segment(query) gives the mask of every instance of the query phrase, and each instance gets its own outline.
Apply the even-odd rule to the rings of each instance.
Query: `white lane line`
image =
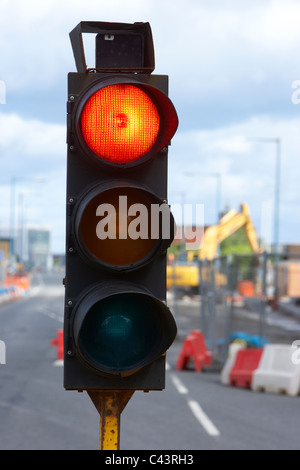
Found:
[[[62,360],[55,360],[53,363],[54,366],[57,367],[63,367],[64,363],[64,361]]]
[[[219,431],[205,413],[197,401],[189,400],[188,405],[196,418],[200,423],[209,435],[216,437],[220,435]]]
[[[48,308],[42,308],[44,309],[39,309],[38,312],[39,313],[57,321],[61,323],[63,323],[63,319],[62,315],[60,315],[47,309]]]
[[[188,390],[185,386],[176,375],[172,374],[170,374],[170,378],[172,381],[175,387],[180,394],[188,394]]]

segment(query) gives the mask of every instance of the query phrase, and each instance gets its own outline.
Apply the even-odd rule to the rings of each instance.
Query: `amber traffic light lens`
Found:
[[[114,163],[128,163],[136,160],[148,153],[155,143],[159,133],[160,121],[157,109],[151,98],[141,88],[128,84],[117,84],[102,88],[97,91],[88,99],[83,108],[80,119],[81,134],[88,147],[99,157]]]
[[[145,263],[160,249],[161,239],[162,217],[165,217],[164,226],[169,228],[173,222],[168,206],[164,204],[164,214],[159,213],[160,201],[149,192],[141,188],[123,186],[125,187],[116,187],[98,192],[96,191],[87,197],[85,203],[81,205],[81,210],[77,213],[76,224],[79,243],[84,251],[94,262],[114,268],[135,267]],[[153,205],[157,206],[157,210],[153,210]]]

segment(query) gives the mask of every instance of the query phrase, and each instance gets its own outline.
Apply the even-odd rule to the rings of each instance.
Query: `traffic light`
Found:
[[[174,236],[174,222],[167,200],[167,168],[168,146],[178,126],[178,118],[174,107],[168,96],[168,76],[152,75],[154,67],[154,55],[150,25],[146,23],[125,24],[90,22],[81,22],[70,34],[78,72],[68,73],[67,135],[66,262],[64,335],[64,387],[71,390],[161,390],[165,384],[165,353],[176,337],[176,323],[166,303],[166,251]],[[87,69],[83,54],[82,32],[96,32],[96,69]]]

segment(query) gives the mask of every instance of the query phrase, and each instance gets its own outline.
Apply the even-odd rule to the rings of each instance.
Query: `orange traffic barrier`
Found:
[[[203,366],[207,366],[211,365],[212,361],[212,354],[207,348],[204,337],[201,331],[194,330],[188,335],[184,341],[182,349],[178,357],[176,364],[176,369],[179,370],[186,369],[189,362],[192,357],[195,369],[198,372],[202,370]]]
[[[253,297],[255,296],[255,292],[254,285],[252,281],[243,280],[238,283],[238,289],[240,294],[246,297]]]
[[[3,285],[6,286],[15,286],[20,288],[24,291],[28,291],[30,287],[30,281],[27,275],[23,275],[19,276],[15,275],[16,276],[11,276],[6,278],[3,282]]]
[[[63,348],[63,330],[61,329],[57,331],[57,335],[56,339],[52,339],[51,341],[51,345],[56,346],[57,346],[57,360],[63,360],[64,351]]]

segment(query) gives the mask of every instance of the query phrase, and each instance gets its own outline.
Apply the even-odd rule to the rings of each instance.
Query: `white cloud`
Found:
[[[245,202],[249,204],[253,218],[258,229],[262,223],[261,216],[262,207],[271,201],[274,205],[276,161],[276,142],[257,142],[254,138],[281,138],[280,208],[281,236],[283,240],[295,243],[299,241],[300,227],[300,192],[299,188],[300,172],[299,156],[300,140],[300,119],[284,119],[278,120],[267,117],[261,117],[257,116],[238,124],[207,131],[196,131],[180,132],[173,140],[169,155],[169,199],[171,203],[184,201],[188,203],[205,203],[205,224],[215,223],[216,217],[216,206],[218,174],[221,178],[222,210],[228,204],[233,208],[238,209],[241,203]],[[290,222],[294,228],[290,230]]]
[[[63,168],[66,149],[66,133],[65,126],[57,124],[50,124],[37,120],[27,120],[15,114],[0,113],[0,126],[1,130],[0,137],[0,144],[1,154],[0,158],[1,168],[1,175],[0,179],[2,181],[10,175],[15,176],[21,176],[40,173],[48,173],[50,169],[58,166]]]
[[[0,78],[6,82],[8,91],[13,92],[21,90],[46,90],[58,83],[65,84],[67,71],[76,71],[69,36],[69,32],[81,21],[87,20],[98,21],[123,21],[127,22],[144,21],[139,17],[144,9],[144,3],[137,0],[129,0],[126,4],[121,0],[114,0],[107,2],[92,0],[85,2],[78,0],[45,0],[41,2],[37,0],[15,0],[13,9],[9,0],[2,0],[0,7],[0,47],[2,52],[1,59],[2,68]]]
[[[286,0],[283,2],[279,0],[265,3],[261,2],[261,14],[256,16],[255,21],[247,21],[242,30],[242,36],[256,47],[267,49],[272,53],[277,53],[284,51],[291,52],[291,48],[294,49],[299,40],[299,25],[300,7],[299,2],[292,0]]]
[[[222,202],[237,207],[242,202],[248,202],[256,224],[261,224],[261,206],[274,199],[275,149],[271,144],[247,143],[241,136],[282,138],[281,196],[282,240],[287,241],[291,238],[299,241],[300,234],[299,199],[299,130],[298,107],[292,103],[292,83],[300,78],[299,37],[300,6],[297,0],[242,1],[238,0],[200,2],[196,0],[163,0],[130,0],[90,1],[72,0],[16,0],[12,6],[10,0],[2,0],[0,7],[0,36],[1,58],[0,79],[5,85],[7,95],[6,104],[0,106],[0,195],[9,202],[9,185],[12,177],[46,177],[40,208],[28,213],[28,218],[52,222],[55,229],[54,240],[63,239],[66,147],[65,140],[65,114],[57,112],[57,106],[65,110],[67,72],[76,70],[68,33],[82,20],[128,22],[149,21],[152,29],[155,47],[156,73],[170,74],[170,96],[178,110],[180,127],[172,142],[169,160],[170,177],[169,182],[170,200],[177,202],[183,199],[198,202],[205,200],[207,222],[215,222],[217,178],[203,174],[222,174]],[[8,218],[9,209],[3,207],[0,213],[0,225]],[[34,198],[28,195],[30,205],[35,206]],[[185,176],[186,171],[194,173],[195,177]],[[63,124],[47,124],[46,120]]]
[[[215,92],[218,96],[220,91],[232,90],[241,79],[246,83],[261,83],[271,79],[276,80],[272,73],[280,71],[280,76],[285,72],[279,67],[291,60],[290,53],[296,54],[299,49],[299,40],[298,27],[300,15],[300,6],[296,1],[242,2],[238,0],[224,3],[217,1],[208,2],[169,0],[159,3],[155,0],[143,1],[135,0],[102,2],[95,0],[83,3],[79,0],[69,0],[62,2],[58,0],[27,0],[16,0],[12,9],[10,0],[2,0],[0,10],[0,35],[2,74],[9,88],[13,90],[29,88],[33,85],[41,89],[45,89],[56,82],[63,82],[67,70],[74,70],[74,63],[69,38],[69,33],[79,21],[86,20],[133,22],[138,21],[149,21],[152,28],[155,47],[157,73],[171,73],[173,89],[189,96],[196,91],[201,95]],[[183,91],[182,83],[188,79],[189,87]]]
[[[0,216],[0,228],[8,228],[10,224],[11,212],[11,198],[13,187],[15,192],[15,220],[18,221],[22,211],[25,224],[38,224],[51,227],[56,244],[53,248],[62,252],[64,248],[65,198],[66,161],[65,126],[56,124],[50,124],[37,120],[27,120],[15,114],[0,113],[0,165],[1,169],[0,176],[0,193],[2,202]]]

